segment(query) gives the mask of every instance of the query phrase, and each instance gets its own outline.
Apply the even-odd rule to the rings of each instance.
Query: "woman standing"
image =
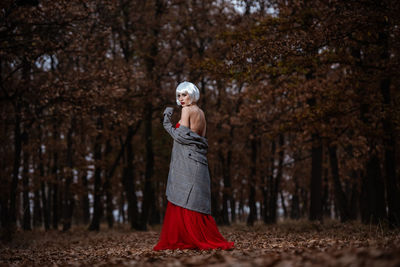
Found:
[[[190,82],[182,82],[176,89],[176,100],[178,105],[182,106],[181,118],[174,128],[171,122],[173,108],[167,107],[164,112],[163,126],[174,140],[166,192],[168,202],[163,225],[159,241],[153,250],[174,249],[229,249],[234,247],[234,242],[229,242],[221,235],[211,214],[211,203],[210,180],[207,157],[208,142],[206,136],[206,122],[204,113],[196,104],[200,95],[198,88]]]

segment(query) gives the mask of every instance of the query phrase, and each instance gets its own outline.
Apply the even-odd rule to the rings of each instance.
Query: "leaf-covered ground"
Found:
[[[146,232],[137,232],[128,230],[125,226],[111,230],[105,228],[98,232],[90,232],[78,226],[68,233],[53,231],[46,232],[37,230],[30,232],[20,232],[15,234],[14,239],[11,243],[2,243],[0,249],[0,266],[15,265],[54,265],[133,266],[198,266],[202,265],[225,266],[275,266],[279,267],[300,266],[382,266],[386,267],[395,266],[400,266],[400,230],[391,230],[376,226],[367,226],[355,222],[343,224],[333,221],[327,221],[323,224],[311,223],[304,221],[286,221],[276,225],[266,226],[260,223],[253,227],[249,227],[239,224],[228,227],[219,227],[222,234],[230,241],[235,241],[236,248],[229,251],[213,250],[209,251],[189,250],[162,251],[157,252],[151,250],[159,238],[160,226]]]

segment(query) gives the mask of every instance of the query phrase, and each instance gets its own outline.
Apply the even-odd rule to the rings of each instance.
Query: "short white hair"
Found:
[[[187,92],[189,96],[191,103],[193,102],[197,102],[198,101],[200,96],[200,92],[198,88],[192,83],[190,82],[184,81],[177,86],[176,91],[176,101],[179,106],[181,106],[181,104],[178,98],[178,94],[181,93]]]

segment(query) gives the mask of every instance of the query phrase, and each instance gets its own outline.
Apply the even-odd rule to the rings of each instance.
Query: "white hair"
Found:
[[[198,88],[192,83],[190,82],[184,81],[177,86],[176,91],[176,101],[179,106],[181,106],[181,104],[178,98],[178,94],[181,93],[187,92],[189,96],[191,102],[190,103],[198,101],[200,96],[200,92]]]

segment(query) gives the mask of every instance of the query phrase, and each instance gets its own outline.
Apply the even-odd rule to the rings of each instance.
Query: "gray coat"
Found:
[[[188,209],[207,214],[211,214],[211,205],[210,180],[207,157],[208,143],[206,138],[201,136],[181,124],[179,128],[174,128],[171,122],[171,116],[173,112],[173,108],[167,107],[164,112],[164,117],[163,126],[173,139],[173,146],[166,190],[167,199],[174,204],[182,207]]]

